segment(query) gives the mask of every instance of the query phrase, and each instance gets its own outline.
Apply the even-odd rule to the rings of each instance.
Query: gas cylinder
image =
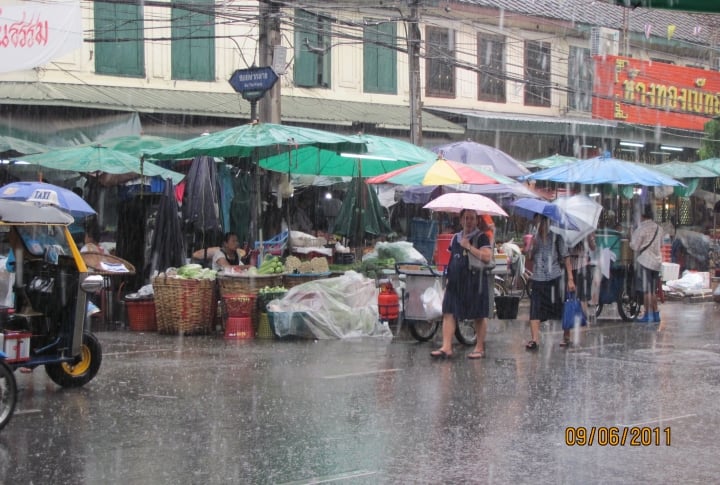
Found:
[[[380,284],[380,290],[378,296],[378,308],[381,321],[395,321],[399,316],[399,298],[392,284],[389,281],[385,281]]]

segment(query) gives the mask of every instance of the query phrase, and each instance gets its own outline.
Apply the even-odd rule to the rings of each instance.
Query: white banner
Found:
[[[45,64],[82,46],[82,29],[80,5],[79,1],[59,3],[29,3],[20,5],[0,6],[0,72],[8,72],[29,69]]]

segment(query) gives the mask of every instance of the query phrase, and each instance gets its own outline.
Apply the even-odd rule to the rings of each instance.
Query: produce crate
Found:
[[[284,297],[287,292],[285,289],[284,291],[260,292],[257,295],[257,305],[259,313],[264,313],[267,309],[267,305],[270,301]]]
[[[189,279],[166,277],[156,277],[152,282],[155,298],[157,326],[160,333],[185,335],[198,334],[206,334],[211,332],[217,309],[217,301],[215,280],[203,279]]]
[[[233,317],[253,317],[256,312],[256,294],[238,293],[234,294],[226,294],[222,296],[225,314],[228,318]]]
[[[126,298],[125,303],[129,328],[133,331],[141,331],[150,332],[158,330],[157,324],[155,303],[154,299],[136,300]]]
[[[304,283],[320,279],[324,279],[330,277],[331,273],[327,272],[325,273],[320,273],[290,274],[290,273],[283,275],[283,286],[289,289]]]
[[[274,338],[273,332],[269,322],[269,318],[267,312],[263,312],[259,314],[257,333],[257,338],[262,339],[270,339]]]
[[[308,315],[304,312],[268,312],[269,323],[274,335],[279,338],[305,338],[312,339],[314,336],[305,323],[305,319]]]
[[[255,331],[251,317],[247,316],[248,317],[230,317],[227,319],[224,336],[225,339],[238,339],[236,340],[250,339],[254,338]]]

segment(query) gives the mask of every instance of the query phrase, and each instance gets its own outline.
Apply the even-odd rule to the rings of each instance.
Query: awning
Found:
[[[79,84],[49,83],[0,82],[0,103],[12,105],[31,105],[98,109],[128,112],[174,114],[197,116],[249,119],[250,115],[250,104],[237,93],[189,91]],[[282,121],[289,122],[349,126],[355,124],[374,125],[382,129],[410,130],[410,106],[367,103],[339,100],[282,96]],[[424,112],[422,118],[423,132],[463,134],[464,128],[432,113]]]
[[[608,120],[579,117],[529,115],[518,113],[497,112],[456,108],[431,107],[425,106],[425,112],[432,111],[453,121],[459,122],[463,119],[468,131],[483,131],[548,135],[580,136],[611,139],[627,139],[648,143],[660,143],[691,148],[699,148],[702,136],[698,136],[698,132],[663,128],[659,140],[657,128],[653,127],[634,125]]]

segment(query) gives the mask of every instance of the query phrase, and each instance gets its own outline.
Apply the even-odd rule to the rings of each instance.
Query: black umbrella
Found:
[[[178,204],[176,200],[174,187],[171,180],[167,178],[163,194],[158,205],[152,237],[151,248],[151,255],[148,274],[153,274],[154,270],[163,271],[169,267],[179,267],[185,263],[185,249]]]
[[[214,158],[206,156],[200,156],[194,158],[186,179],[186,185],[183,198],[182,211],[182,218],[186,229],[196,237],[200,237],[200,247],[206,247],[210,244],[216,244],[222,229],[219,206],[219,191],[217,181],[217,171]],[[198,244],[193,244],[193,249],[198,249]]]

